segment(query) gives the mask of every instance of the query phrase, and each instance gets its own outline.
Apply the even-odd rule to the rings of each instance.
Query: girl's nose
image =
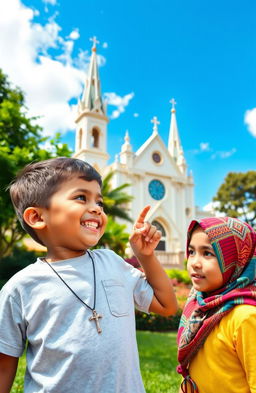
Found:
[[[195,267],[201,267],[201,259],[200,255],[196,254],[192,259],[191,264]]]

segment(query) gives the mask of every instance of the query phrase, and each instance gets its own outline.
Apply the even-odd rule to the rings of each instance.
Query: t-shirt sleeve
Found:
[[[250,388],[250,393],[256,393],[256,334],[255,336],[256,328],[256,315],[255,311],[252,315],[251,312],[247,317],[243,319],[241,323],[238,327],[235,332],[235,346],[237,353],[239,359],[245,372],[247,381]]]
[[[129,264],[119,257],[122,261],[124,267],[125,275],[125,282],[132,287],[135,307],[139,310],[143,312],[149,312],[149,308],[153,298],[154,293],[152,288],[148,282],[144,273],[138,269]]]
[[[149,313],[149,308],[153,298],[154,293],[152,288],[146,279],[146,278],[142,272],[141,273],[141,274],[134,289],[134,296],[135,306],[138,310]]]
[[[24,350],[26,341],[25,334],[26,329],[25,324],[22,318],[22,311],[20,306],[18,303],[8,291],[3,288],[0,292],[0,352],[10,356],[19,357],[21,356]]]

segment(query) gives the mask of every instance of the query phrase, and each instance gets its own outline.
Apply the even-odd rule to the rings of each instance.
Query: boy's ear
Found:
[[[23,214],[23,218],[24,220],[27,224],[28,225],[34,229],[40,229],[38,230],[45,228],[46,224],[43,218],[42,213],[42,209],[37,207],[30,207],[26,208]]]

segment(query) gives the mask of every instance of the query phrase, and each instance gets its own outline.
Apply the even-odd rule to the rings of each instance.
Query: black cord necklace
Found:
[[[87,251],[87,252],[92,262],[93,269],[94,287],[94,298],[93,305],[92,307],[83,301],[77,294],[66,282],[47,260],[44,258],[40,258],[47,264],[66,286],[80,302],[81,302],[88,308],[92,311],[92,315],[89,319],[89,321],[93,321],[95,322],[97,331],[99,334],[103,332],[99,324],[99,319],[102,318],[102,315],[97,313],[95,309],[96,303],[96,277],[94,260],[92,256],[88,250]]]

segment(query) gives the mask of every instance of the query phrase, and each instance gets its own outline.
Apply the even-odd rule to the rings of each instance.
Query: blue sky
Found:
[[[167,145],[170,121],[170,100],[173,96],[177,102],[177,119],[180,136],[189,170],[193,172],[195,183],[195,203],[202,207],[209,203],[229,171],[242,172],[256,169],[256,2],[252,0],[200,1],[176,0],[126,1],[50,0],[46,1],[32,0],[0,0],[0,66],[15,84],[21,86],[26,95],[27,105],[31,114],[41,116],[40,121],[46,135],[59,131],[63,134],[63,141],[74,147],[74,112],[77,99],[81,95],[89,60],[91,44],[89,38],[96,35],[100,42],[98,49],[102,90],[109,99],[108,114],[111,119],[108,128],[108,149],[112,161],[121,148],[125,132],[128,128],[133,149],[135,152],[152,133],[151,119],[156,115],[160,121],[159,134]]]

